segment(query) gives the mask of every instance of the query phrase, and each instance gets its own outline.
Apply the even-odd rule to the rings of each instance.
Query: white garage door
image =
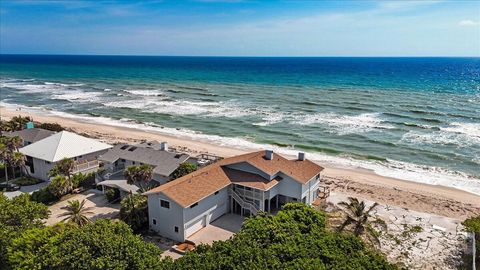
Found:
[[[185,231],[186,237],[192,236],[191,235],[204,227],[205,227],[205,222],[206,216],[203,216],[197,220],[193,222],[186,228],[186,233]]]

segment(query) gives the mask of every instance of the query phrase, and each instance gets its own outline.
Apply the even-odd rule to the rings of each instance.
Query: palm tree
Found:
[[[380,242],[378,238],[378,233],[372,226],[372,224],[376,224],[381,226],[385,230],[387,229],[385,223],[378,220],[370,221],[372,217],[370,213],[379,205],[375,202],[374,204],[367,208],[365,202],[352,197],[348,197],[349,202],[340,202],[339,205],[344,207],[342,210],[347,214],[345,221],[339,226],[338,231],[342,232],[345,228],[350,226],[353,227],[353,231],[354,235],[359,236],[364,235],[373,243],[380,245]]]
[[[13,177],[15,177],[15,167],[24,165],[25,161],[25,156],[18,151],[18,147],[19,149],[22,145],[22,139],[17,136],[12,137],[0,137],[0,158],[3,162],[3,165],[5,170],[6,180],[8,182],[8,168],[9,166],[12,170]]]
[[[50,170],[49,175],[50,176],[63,175],[70,179],[73,171],[75,167],[75,161],[71,158],[64,158],[56,163],[54,167]]]
[[[8,167],[9,151],[3,139],[5,137],[2,137],[2,139],[0,142],[0,158],[2,161],[2,165],[5,171],[5,176],[7,184],[8,182]]]
[[[148,184],[151,180],[153,175],[153,168],[151,165],[143,164],[145,165],[135,166],[130,166],[124,171],[124,175],[127,179],[127,183],[131,185],[135,185],[139,186],[139,187],[142,192],[145,191]]]
[[[58,175],[53,178],[48,186],[49,191],[57,197],[60,197],[68,193],[73,190],[73,184],[72,180],[62,175]]]
[[[14,179],[16,177],[15,173],[15,169],[16,167],[20,167],[21,174],[23,175],[23,171],[25,166],[26,159],[25,155],[19,152],[14,152],[12,156],[11,162],[12,166],[13,177]]]
[[[91,220],[85,215],[94,213],[93,212],[89,210],[93,210],[93,207],[85,207],[85,199],[80,202],[78,200],[68,201],[68,205],[61,208],[68,211],[64,213],[59,215],[59,217],[65,217],[62,221],[66,221],[77,224],[77,225],[82,226],[86,225],[86,224],[91,222]]]

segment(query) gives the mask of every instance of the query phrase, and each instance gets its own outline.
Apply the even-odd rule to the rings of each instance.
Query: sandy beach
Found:
[[[319,164],[326,168],[322,174],[325,183],[335,192],[379,202],[385,204],[398,206],[405,209],[434,214],[457,219],[464,219],[473,215],[480,213],[480,196],[452,188],[416,183],[378,175],[364,169],[347,169],[333,166],[329,164]],[[148,140],[167,141],[173,149],[195,155],[206,153],[227,157],[259,149],[237,149],[176,137],[169,136],[156,132],[84,121],[80,119],[63,117],[23,110],[17,111],[1,107],[0,116],[4,120],[17,115],[33,117],[34,121],[43,122],[55,122],[77,133],[96,138],[109,143],[128,142],[137,142],[141,140]]]

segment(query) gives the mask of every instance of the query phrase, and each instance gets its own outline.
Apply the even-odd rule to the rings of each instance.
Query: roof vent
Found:
[[[265,150],[265,156],[264,156],[266,160],[272,160],[273,158],[273,150]]]
[[[298,160],[300,161],[304,161],[305,159],[305,153],[303,152],[299,152],[298,155]]]
[[[162,151],[166,151],[170,150],[168,148],[168,143],[166,142],[162,142],[160,145],[160,150]]]

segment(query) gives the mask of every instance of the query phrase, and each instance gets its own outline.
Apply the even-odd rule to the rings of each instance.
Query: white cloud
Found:
[[[458,23],[461,26],[476,26],[480,25],[480,22],[471,20],[463,20]]]

